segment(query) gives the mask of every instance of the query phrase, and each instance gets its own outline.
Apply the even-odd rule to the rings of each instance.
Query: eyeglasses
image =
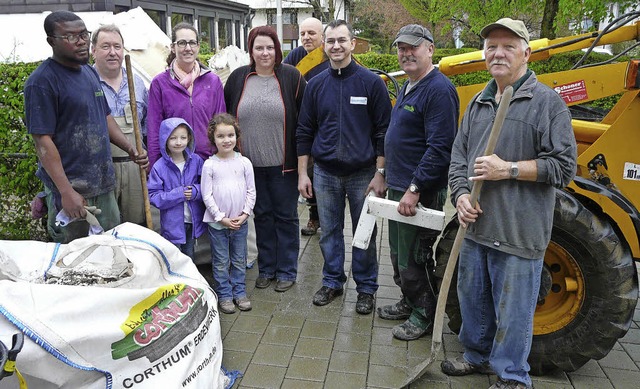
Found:
[[[180,40],[176,42],[173,43],[177,44],[177,46],[181,48],[185,48],[187,45],[187,44],[191,47],[195,47],[199,46],[199,42],[194,40],[187,41],[185,40]]]
[[[74,44],[78,42],[81,38],[84,41],[88,41],[91,35],[91,31],[85,31],[78,34],[67,35],[61,36],[51,35],[50,37],[56,38],[59,39],[66,39],[70,44]]]

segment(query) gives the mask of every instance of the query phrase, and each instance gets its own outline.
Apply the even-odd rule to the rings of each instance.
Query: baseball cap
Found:
[[[392,45],[395,45],[400,42],[416,46],[420,45],[425,39],[433,43],[434,41],[433,37],[430,31],[424,27],[420,25],[416,24],[411,24],[405,26],[401,28],[397,34],[395,39]]]
[[[516,20],[509,18],[503,18],[493,23],[489,24],[483,28],[480,32],[481,37],[486,39],[486,38],[490,32],[497,28],[503,28],[507,29],[511,31],[515,34],[529,43],[529,33],[524,23],[520,20]]]

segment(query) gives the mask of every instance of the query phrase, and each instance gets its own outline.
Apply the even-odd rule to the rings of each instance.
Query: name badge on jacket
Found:
[[[363,97],[351,96],[350,99],[350,104],[355,105],[367,105],[367,97]]]

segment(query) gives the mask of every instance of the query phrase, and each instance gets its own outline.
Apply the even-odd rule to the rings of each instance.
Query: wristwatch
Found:
[[[409,191],[414,194],[420,193],[419,192],[419,190],[417,186],[413,183],[411,183],[409,187]]]
[[[385,176],[385,168],[377,168],[377,172],[381,174],[384,178]]]
[[[510,178],[513,179],[517,179],[517,178],[519,175],[519,170],[517,162],[513,162],[511,163],[510,174]]]

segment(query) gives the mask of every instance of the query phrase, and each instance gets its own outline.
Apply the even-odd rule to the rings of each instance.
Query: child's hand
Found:
[[[231,219],[227,217],[224,217],[220,222],[222,225],[228,228],[234,230],[236,230],[240,227],[236,224],[235,219]]]
[[[191,200],[192,196],[192,187],[190,186],[186,186],[184,191],[184,195],[186,199],[187,200]]]

